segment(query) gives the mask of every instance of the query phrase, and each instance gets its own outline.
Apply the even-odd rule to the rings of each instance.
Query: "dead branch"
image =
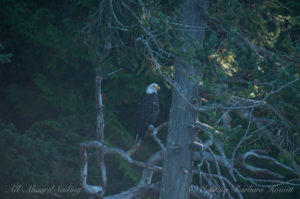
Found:
[[[162,171],[162,168],[158,166],[153,166],[149,167],[146,163],[139,161],[135,160],[128,155],[124,150],[117,148],[112,147],[108,147],[101,142],[97,141],[85,141],[80,144],[80,148],[83,150],[85,150],[89,148],[100,149],[104,154],[105,155],[118,155],[125,161],[134,166],[142,168],[147,168],[151,170],[158,171]]]
[[[192,128],[197,128],[201,130],[206,132],[209,131],[214,132],[212,133],[217,133],[217,134],[221,133],[221,132],[217,130],[213,127],[207,124],[203,123],[199,121],[197,121],[196,124],[191,125]]]
[[[200,188],[199,186],[195,185],[190,185],[190,189],[189,190],[190,194],[196,198],[203,199],[215,199],[218,197],[212,192],[210,192],[206,189]]]
[[[263,150],[251,150],[235,158],[235,152],[233,152],[232,157],[227,157],[224,150],[222,144],[218,140],[214,139],[214,135],[213,132],[217,132],[215,128],[209,125],[198,122],[193,127],[199,128],[204,131],[209,135],[213,145],[217,152],[210,147],[210,145],[204,144],[200,140],[200,151],[195,152],[194,156],[194,160],[202,161],[199,167],[195,173],[199,174],[201,179],[206,179],[207,183],[213,183],[216,187],[228,188],[233,186],[233,183],[221,173],[219,166],[226,169],[228,174],[229,173],[234,183],[236,180],[236,175],[248,181],[257,186],[266,186],[266,184],[279,185],[287,184],[294,185],[299,185],[300,181],[296,179],[289,180],[285,180],[284,176],[269,169],[265,168],[261,168],[249,165],[246,161],[251,156],[259,159],[263,159],[273,164],[298,176],[299,176],[299,166],[294,166],[298,164],[291,164],[291,166],[286,165],[272,157],[268,155],[269,151]],[[203,176],[203,173],[200,168],[204,166],[204,162],[206,163],[208,172],[207,176]],[[243,175],[240,171],[247,171],[253,174],[251,176],[258,176],[250,178]],[[255,117],[249,113],[247,119],[253,122],[261,121],[257,118],[250,119],[249,117]],[[214,173],[211,171],[209,162],[213,163],[216,167]],[[246,130],[244,137],[241,141],[248,138]],[[217,180],[208,179],[215,175]],[[259,176],[268,176],[268,178],[259,178]],[[265,122],[269,122],[271,121],[262,119]],[[237,149],[240,144],[236,145],[236,150]],[[232,198],[229,194],[228,198]],[[222,133],[218,131],[219,134]]]
[[[243,118],[248,121],[248,127],[242,139],[234,149],[232,157],[228,157],[221,142],[213,136],[216,134],[223,135],[216,127],[201,122],[191,125],[191,127],[200,129],[209,135],[209,139],[205,142],[197,139],[196,146],[201,150],[194,154],[194,160],[201,162],[193,173],[199,175],[200,182],[204,182],[211,187],[215,186],[233,190],[237,189],[234,184],[237,176],[257,186],[282,185],[299,185],[299,180],[295,179],[289,180],[284,180],[282,175],[271,170],[252,166],[246,163],[249,157],[268,161],[279,167],[299,176],[300,172],[299,166],[294,159],[290,166],[284,164],[272,157],[266,152],[261,150],[250,150],[241,155],[236,155],[237,151],[244,141],[256,135],[255,132],[260,131],[267,135],[273,144],[277,147],[279,140],[266,127],[274,122],[273,120],[255,117],[252,113],[253,109],[261,106],[268,107],[266,100],[270,96],[278,93],[288,86],[300,80],[300,78],[291,81],[275,90],[273,83],[261,83],[272,86],[272,90],[261,100],[255,100],[242,98],[232,95],[226,107],[221,103],[214,103],[204,106],[200,106],[187,99],[179,84],[171,78],[169,74],[165,73],[161,67],[157,57],[176,57],[173,54],[163,49],[157,39],[161,35],[167,32],[157,33],[151,31],[150,19],[156,19],[151,16],[151,13],[141,1],[135,4],[140,7],[144,18],[139,18],[140,14],[135,13],[130,7],[130,1],[121,0],[120,4],[135,18],[137,23],[133,25],[126,25],[117,17],[112,0],[109,0],[109,7],[111,15],[107,24],[107,30],[112,29],[111,20],[115,21],[118,27],[112,27],[126,32],[130,27],[139,26],[142,31],[141,37],[137,38],[136,41],[141,41],[144,45],[156,69],[166,82],[172,86],[183,100],[191,107],[198,111],[203,112],[214,109],[219,109],[226,110],[223,115],[227,117],[226,121],[226,125],[230,127],[230,111],[236,111]],[[162,161],[166,148],[156,135],[157,131],[167,125],[164,123],[156,128],[152,128],[152,136],[162,150],[154,154],[145,162],[135,160],[129,156],[137,150],[138,146],[132,151],[126,153],[123,149],[105,146],[103,140],[82,142],[80,146],[81,164],[81,185],[86,192],[103,196],[105,188],[105,183],[101,186],[87,185],[87,170],[88,166],[87,151],[88,148],[93,148],[101,152],[102,156],[112,154],[120,156],[123,160],[136,167],[143,168],[142,176],[138,185],[130,189],[115,195],[103,197],[107,199],[115,199],[126,198],[124,199],[143,198],[149,196],[157,196],[159,193],[160,184],[151,184],[152,176],[154,171],[162,172],[162,168],[157,165]],[[259,58],[262,56],[272,56],[273,53],[265,49],[259,48],[252,43],[241,33],[237,33],[237,37],[245,46],[256,54]],[[201,188],[191,184],[190,189],[191,194],[196,197],[207,198],[217,198]],[[205,29],[197,27],[187,27],[181,24],[173,24],[175,29],[182,28],[186,31],[205,31]],[[107,42],[101,51],[96,51],[97,55],[106,56],[108,51],[111,47],[110,37],[107,37]],[[246,171],[255,174],[262,174],[273,178],[271,179],[262,179],[255,177],[250,177],[244,176],[242,171]],[[222,32],[228,34],[228,31],[218,23],[215,19],[208,17],[211,23]],[[250,125],[254,125],[257,129],[250,133]],[[282,56],[281,59],[282,63],[289,61],[286,57]],[[229,193],[223,193],[223,198],[226,194],[230,198],[234,197]],[[241,193],[237,192],[238,198],[243,198]],[[100,128],[104,129],[104,122],[102,126],[100,117]],[[204,173],[202,167],[206,167],[207,173]],[[103,9],[99,11],[101,17]],[[104,61],[100,56],[100,62]],[[114,75],[118,70],[111,73]],[[90,30],[93,28],[89,27],[86,29]],[[101,111],[101,101],[99,108]],[[102,173],[102,177],[107,175]],[[282,150],[281,145],[278,149]],[[274,111],[279,117],[281,116]],[[251,113],[248,109],[252,109]],[[210,164],[214,164],[213,168]],[[94,47],[90,42],[91,47]],[[101,165],[104,165],[103,160]]]
[[[154,195],[158,194],[158,185],[151,184],[152,175],[155,170],[161,172],[162,168],[156,165],[162,161],[164,152],[160,151],[154,154],[148,159],[147,163],[135,160],[125,151],[121,149],[112,147],[108,147],[100,141],[95,140],[93,141],[85,141],[80,144],[81,168],[80,179],[81,185],[85,192],[92,194],[96,194],[103,198],[104,194],[104,187],[99,185],[100,186],[88,185],[87,182],[87,172],[88,166],[87,149],[91,148],[95,149],[104,155],[114,154],[120,156],[124,160],[133,166],[139,167],[144,169],[142,176],[138,185],[128,190],[116,195],[112,196],[104,197],[105,198],[142,198],[148,196],[150,194]],[[162,150],[165,148],[161,141],[156,136],[157,132],[164,127],[168,125],[168,122],[164,122],[156,128],[153,128],[155,135],[153,134],[157,140],[156,141],[161,144]]]
[[[151,182],[153,174],[153,170],[151,170],[147,168],[146,167],[143,171],[142,176],[138,185],[152,184],[151,183]],[[149,166],[153,166],[159,164],[163,159],[163,153],[164,152],[160,151],[154,154],[148,159],[147,164]]]
[[[87,184],[88,170],[88,160],[87,153],[85,148],[81,147],[80,149],[81,163],[80,181],[81,186],[85,192],[89,193],[90,194],[96,194],[100,196],[103,196],[103,190],[102,186],[98,186],[90,185]]]
[[[151,196],[156,196],[157,199],[159,194],[160,184],[158,183],[154,183],[156,184],[147,184],[140,186],[136,186],[126,191],[121,192],[121,193],[110,196],[107,196],[103,198],[105,199],[140,199],[145,198]]]
[[[156,128],[150,127],[151,132],[152,131],[151,135],[160,147],[162,150],[165,155],[166,149],[163,143],[162,142],[157,136],[158,131],[161,130],[161,129],[169,124],[169,122],[165,122],[161,124],[157,127]]]
[[[104,107],[102,99],[102,80],[103,80],[102,76],[99,75],[101,74],[96,74],[95,82],[96,86],[96,101],[97,117],[96,136],[96,140],[102,142],[104,142],[104,129],[105,125],[104,120]],[[99,149],[96,152],[97,162],[97,166],[99,171],[98,176],[99,181],[99,185],[103,187],[103,191],[107,190],[106,189],[107,178],[103,152]]]

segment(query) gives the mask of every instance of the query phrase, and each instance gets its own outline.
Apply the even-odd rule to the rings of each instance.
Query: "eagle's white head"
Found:
[[[147,87],[146,92],[148,94],[150,94],[157,93],[157,92],[160,88],[158,84],[154,83],[152,83]]]

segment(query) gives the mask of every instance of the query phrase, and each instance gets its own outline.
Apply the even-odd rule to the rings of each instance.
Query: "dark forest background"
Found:
[[[31,185],[46,187],[64,185],[79,188],[79,174],[80,168],[79,145],[82,141],[95,139],[96,124],[95,93],[95,66],[84,43],[83,28],[99,7],[100,0],[53,0],[49,1],[39,0],[0,0],[0,171],[0,198],[51,198],[51,195],[9,193],[13,185],[20,184],[25,188]],[[281,85],[300,76],[300,48],[299,44],[300,38],[300,2],[296,0],[284,1],[232,1],[230,7],[240,12],[227,12],[226,1],[212,1],[211,12],[222,19],[225,27],[234,22],[246,27],[252,40],[258,45],[279,53],[284,52],[289,58],[294,60],[293,64],[283,66],[275,64],[277,57],[269,58],[260,67],[265,71],[264,75],[251,64],[255,60],[246,49],[235,47],[239,58],[232,68],[225,69],[235,77],[250,81],[266,81],[278,80],[276,84]],[[162,87],[159,93],[161,111],[158,124],[168,120],[171,100],[171,89],[155,70],[140,47],[134,42],[134,29],[119,36],[126,44],[114,44],[110,55],[105,62],[105,74],[123,68],[111,78],[103,80],[103,91],[102,95],[105,107],[105,142],[111,146],[117,146],[126,150],[134,144],[133,117],[138,103],[145,91],[146,86],[154,81]],[[107,195],[113,194],[129,188],[138,182],[141,170],[129,165],[116,156],[110,156],[106,158],[108,178]],[[300,125],[300,96],[299,83],[288,88],[270,99],[282,113],[284,117],[291,125],[295,143],[300,144]],[[136,159],[145,160],[159,148],[149,136],[135,155]],[[159,8],[166,14],[175,15],[179,1],[160,0]],[[207,33],[204,45],[207,49],[206,53],[209,54],[209,48],[214,48],[215,43],[224,39],[212,31]],[[92,152],[89,164],[89,184],[97,184],[96,166],[93,162],[94,157]],[[247,85],[242,85],[252,90],[252,95],[258,96],[265,89]],[[216,113],[212,112],[201,116],[202,121],[212,121]],[[224,53],[219,57],[225,62],[232,63],[232,55]],[[232,28],[227,41],[228,46],[233,45],[235,32]],[[295,193],[284,197],[293,199],[299,195],[299,188]],[[203,71],[208,74],[213,74],[213,68],[208,66]],[[278,154],[282,161],[288,161],[288,155]],[[158,135],[163,141],[166,136],[166,129]],[[74,198],[73,194],[65,193],[62,198]],[[77,198],[88,198],[82,191]],[[278,197],[272,194],[264,197],[274,198]],[[244,122],[236,118],[235,124]],[[243,90],[236,93],[243,95]],[[268,145],[261,140],[261,145]],[[173,41],[167,37],[166,42]],[[176,34],[169,37],[176,38]]]

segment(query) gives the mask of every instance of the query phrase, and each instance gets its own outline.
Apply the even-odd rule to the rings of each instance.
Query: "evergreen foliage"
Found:
[[[96,120],[94,79],[97,65],[96,55],[90,54],[95,46],[86,46],[83,40],[85,23],[93,17],[100,4],[105,4],[109,1],[89,0],[56,1],[0,0],[0,137],[0,155],[1,159],[0,176],[0,198],[19,198],[20,194],[4,193],[17,183],[27,187],[33,184],[43,187],[66,185],[79,186],[79,142],[95,138]],[[162,34],[159,38],[160,44],[171,56],[157,57],[164,73],[173,78],[175,56],[181,55],[191,62],[201,72],[202,76],[189,77],[202,87],[207,102],[226,102],[232,95],[262,100],[270,90],[275,91],[285,84],[300,77],[300,33],[300,3],[296,0],[271,0],[261,1],[239,0],[216,0],[211,3],[209,12],[227,32],[208,29],[203,47],[195,41],[189,51],[183,51],[180,47],[188,41],[178,37],[178,32],[181,28],[177,23],[180,1],[162,0],[156,5],[153,0],[145,0],[145,5],[153,5],[153,17],[140,23],[148,23],[153,33]],[[103,82],[103,97],[105,108],[105,140],[108,145],[129,149],[134,141],[132,123],[137,103],[145,92],[145,86],[152,82],[158,82],[162,87],[160,94],[161,111],[159,121],[163,122],[168,120],[171,88],[156,71],[143,45],[137,40],[147,38],[136,23],[135,17],[127,11],[118,10],[117,17],[123,21],[114,20],[113,25],[115,29],[111,32],[112,48],[101,72],[106,74],[120,68],[125,69]],[[273,156],[289,166],[291,157],[290,150],[300,144],[300,81],[265,99],[274,107],[273,111],[263,109],[254,111],[255,117],[264,117],[273,119],[278,123],[277,130],[288,129],[284,133],[293,139],[286,143],[284,152],[273,151]],[[140,171],[132,167],[116,157],[108,157],[106,161],[108,172],[108,194],[113,194],[130,187],[138,182]],[[232,154],[233,148],[242,136],[247,126],[247,122],[237,115],[232,118],[232,128],[228,129],[218,126],[217,120],[223,112],[212,110],[201,114],[199,120],[220,129],[225,133],[216,139],[222,140],[227,154]],[[267,56],[259,56],[244,46],[240,39],[240,31],[256,45],[272,53]],[[145,161],[156,149],[153,141],[149,139],[145,141],[136,157]],[[240,153],[250,148],[266,148],[271,144],[264,137],[254,140],[249,139],[248,144],[240,148]],[[97,173],[95,164],[89,163],[89,182],[96,183]],[[104,48],[107,31],[104,27],[96,33],[103,40],[97,41],[103,45],[95,48]],[[229,83],[226,92],[218,92],[215,88],[223,82]],[[21,198],[46,198],[42,195],[24,194]],[[293,195],[283,196],[287,198],[300,197],[298,188]],[[109,9],[105,7],[102,21],[108,21],[105,14]],[[132,5],[132,9],[142,15],[137,6]],[[63,194],[65,198],[73,198],[73,194]],[[204,134],[200,137],[206,141],[210,137]],[[78,198],[87,198],[85,194],[81,192]],[[298,153],[295,160],[300,164],[300,158]],[[159,137],[165,140],[165,131]],[[274,194],[261,196],[275,198]],[[283,175],[291,176],[290,172]],[[210,22],[208,26],[215,27]]]

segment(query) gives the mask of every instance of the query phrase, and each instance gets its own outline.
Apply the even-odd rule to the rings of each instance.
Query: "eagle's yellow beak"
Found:
[[[158,90],[160,90],[160,86],[158,86],[154,87]]]

